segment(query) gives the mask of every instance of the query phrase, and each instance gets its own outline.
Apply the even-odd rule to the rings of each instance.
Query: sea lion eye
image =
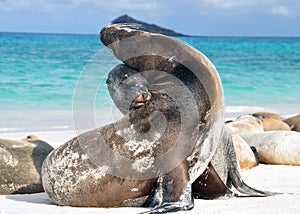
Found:
[[[122,80],[124,80],[128,78],[128,74],[125,74],[122,78]]]

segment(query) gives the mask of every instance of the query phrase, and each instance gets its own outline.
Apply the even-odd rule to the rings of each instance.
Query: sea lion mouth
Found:
[[[133,100],[130,106],[130,109],[136,109],[141,107],[147,103],[147,102],[151,100],[152,96],[153,95],[149,92],[143,92],[145,93],[141,93],[136,96]]]

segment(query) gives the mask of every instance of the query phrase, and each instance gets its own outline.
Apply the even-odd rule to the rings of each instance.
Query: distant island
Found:
[[[123,15],[115,19],[111,22],[112,24],[125,23],[135,23],[141,25],[141,30],[144,30],[153,33],[157,33],[169,36],[188,36],[169,29],[158,26],[154,24],[148,24],[148,23],[137,20],[127,15]]]

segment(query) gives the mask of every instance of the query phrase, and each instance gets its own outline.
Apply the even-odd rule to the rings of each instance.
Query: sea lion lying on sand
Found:
[[[291,128],[292,131],[295,131],[300,132],[300,114],[297,115],[289,118],[288,118],[284,120],[283,121],[288,124]]]
[[[285,119],[283,117],[275,113],[269,112],[256,112],[251,115],[257,117],[259,116],[263,118],[272,118],[278,120],[280,120]]]
[[[257,149],[260,161],[264,163],[271,164],[297,165],[300,166],[300,133],[293,131],[268,131],[268,132],[240,135],[250,146],[254,146]]]
[[[264,131],[263,129],[263,125],[262,120],[259,119],[251,115],[244,115],[239,117],[235,120],[230,122],[225,123],[228,130],[231,135],[238,134],[255,133],[259,133]]]
[[[32,193],[43,192],[43,188],[41,180],[41,170],[42,164],[47,155],[54,149],[47,143],[38,139],[37,137],[33,136],[29,136],[21,141],[10,140],[6,139],[0,139],[0,194],[27,194]]]
[[[283,130],[290,131],[291,129],[288,124],[283,121],[282,122],[282,118],[280,115],[268,112],[259,112],[251,114],[254,117],[262,121],[264,131],[268,131]]]

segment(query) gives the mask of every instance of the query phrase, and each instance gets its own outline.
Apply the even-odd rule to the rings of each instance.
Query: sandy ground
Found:
[[[280,195],[268,197],[241,197],[222,200],[195,200],[195,205],[194,210],[177,213],[264,213],[300,213],[300,167],[296,166],[266,165],[262,165],[242,173],[243,178],[247,184],[258,189],[284,193]],[[39,194],[21,195],[16,195],[0,196],[0,214],[4,213],[8,214],[13,213],[50,213],[54,214],[62,213],[66,214],[89,213],[137,213],[149,210],[144,208],[113,208],[109,209],[97,208],[84,208],[66,207],[58,206],[52,203],[45,193],[37,193]],[[60,145],[70,139],[76,134],[72,131],[54,132],[23,133],[1,134],[0,138],[15,139],[21,139],[25,137],[29,134],[33,134],[48,142],[55,147]]]

